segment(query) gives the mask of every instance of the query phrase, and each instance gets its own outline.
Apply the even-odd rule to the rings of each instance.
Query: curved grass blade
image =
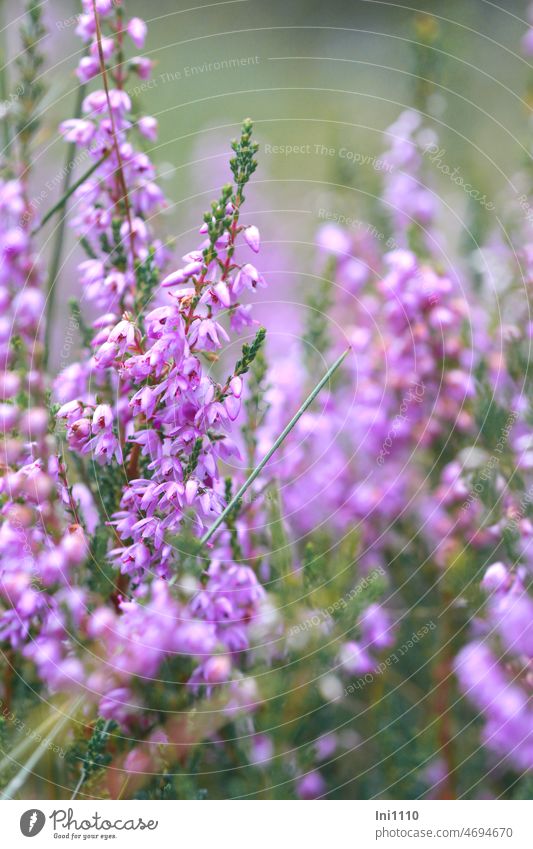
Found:
[[[347,348],[343,353],[332,365],[312,391],[268,451],[243,484],[211,527],[200,540],[201,547],[207,543],[244,495],[247,490],[261,472],[264,467],[297,423],[300,418],[345,359],[351,349]]]

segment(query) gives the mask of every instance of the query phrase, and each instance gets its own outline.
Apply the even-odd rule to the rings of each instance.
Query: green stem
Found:
[[[87,170],[68,190],[46,214],[38,225],[32,230],[31,235],[34,236],[45,226],[53,215],[61,209],[76,190],[99,168],[109,155],[109,150],[104,155]]]
[[[264,467],[297,423],[300,418],[347,356],[351,349],[349,347],[333,364],[308,396],[299,409],[275,441],[272,446],[252,472],[226,507],[200,541],[201,546],[206,544],[243,496],[246,491],[259,475]]]
[[[85,780],[85,775],[81,774],[75,788],[71,796],[71,800],[77,799],[76,798]]]
[[[47,369],[50,350],[51,329],[56,293],[56,285],[61,261],[66,221],[65,214],[60,220],[57,228],[49,272],[47,291],[45,326],[45,336],[43,361],[44,369]],[[62,200],[64,205],[70,195],[72,170],[71,166],[76,150],[76,142],[71,142],[68,146],[65,161],[65,172],[62,189]],[[85,95],[86,85],[80,85],[78,89],[74,115],[76,119],[81,116],[83,100]],[[44,225],[49,218],[45,218],[40,226]],[[50,217],[53,213],[53,209],[46,215]]]
[[[15,746],[9,753],[2,752],[4,756],[0,763],[0,776],[7,768],[11,768],[14,764],[18,764],[18,759],[24,756],[25,751],[30,748],[33,741],[33,737],[25,737],[22,741]],[[56,721],[56,716],[50,713],[34,730],[34,736],[40,735],[44,735],[47,729]]]
[[[2,43],[0,46],[0,101],[5,105],[7,110],[8,89],[7,70],[7,56],[5,48],[4,37],[5,30],[4,25],[4,4],[0,2],[0,31],[2,34]],[[11,142],[10,125],[8,116],[6,111],[6,115],[2,119],[4,142],[4,148],[2,152],[3,158],[7,158]]]

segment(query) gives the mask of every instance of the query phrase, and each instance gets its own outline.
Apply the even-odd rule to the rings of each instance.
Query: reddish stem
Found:
[[[113,145],[117,161],[117,177],[122,195],[118,200],[123,201],[128,223],[130,248],[132,257],[132,270],[135,271],[135,264],[136,256],[135,251],[134,234],[131,215],[131,210],[124,173],[122,159],[119,145],[114,114],[111,106],[107,73],[102,45],[102,38],[99,17],[96,7],[96,0],[92,0],[93,12],[95,21],[96,35],[100,67],[111,124]]]

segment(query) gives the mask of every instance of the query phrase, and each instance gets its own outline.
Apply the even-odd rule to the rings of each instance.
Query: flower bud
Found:
[[[260,235],[259,231],[257,227],[253,225],[244,228],[243,232],[244,238],[249,247],[256,253],[258,253],[260,248]]]

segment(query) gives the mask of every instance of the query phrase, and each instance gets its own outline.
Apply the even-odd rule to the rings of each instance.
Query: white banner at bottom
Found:
[[[6,801],[0,809],[2,824],[2,845],[7,848],[32,845],[36,848],[68,844],[126,847],[197,847],[201,849],[270,849],[277,844],[281,847],[301,846],[307,849],[322,849],[334,845],[347,849],[365,849],[370,846],[419,848],[432,847],[501,847],[505,849],[531,849],[533,845],[533,801],[424,801],[420,802],[322,801],[295,802],[289,801],[84,801]]]

